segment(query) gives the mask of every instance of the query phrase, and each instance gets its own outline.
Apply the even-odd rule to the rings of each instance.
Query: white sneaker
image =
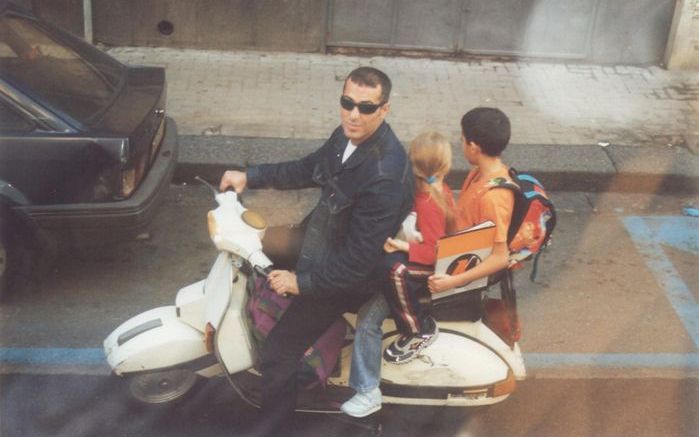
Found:
[[[358,392],[350,399],[341,405],[341,411],[350,416],[358,418],[365,417],[381,409],[382,399],[382,395],[380,390],[378,387],[367,392]]]

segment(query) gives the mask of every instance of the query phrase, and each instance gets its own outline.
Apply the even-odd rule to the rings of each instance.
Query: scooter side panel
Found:
[[[119,345],[120,337],[123,339],[128,332],[134,332],[144,325],[153,323],[153,321],[171,318],[177,316],[175,306],[165,306],[148,310],[130,318],[114,329],[104,341],[103,344],[106,356],[110,356],[111,350]]]
[[[204,323],[211,323],[214,328],[218,330],[221,322],[228,307],[231,296],[231,287],[234,273],[231,258],[229,254],[225,252],[221,252],[218,256],[206,280],[205,285],[206,303],[204,315]]]
[[[382,379],[395,384],[410,386],[471,387],[487,386],[506,379],[509,368],[507,364],[499,355],[478,342],[456,333],[446,332],[440,332],[436,341],[430,346],[422,351],[418,357],[407,363],[399,365],[382,362]],[[390,337],[384,340],[384,347],[388,346],[395,337]]]
[[[203,332],[205,328],[206,323],[203,316],[206,303],[204,289],[205,279],[183,288],[178,291],[176,299],[176,306],[179,310],[179,319],[196,329]]]
[[[382,362],[382,388],[384,403],[411,405],[458,406],[478,406],[494,404],[506,399],[515,386],[514,375],[503,358],[483,344],[458,332],[440,331],[437,340],[412,361],[399,365]],[[391,336],[384,340],[384,347],[388,345],[395,337]]]
[[[216,347],[220,360],[230,375],[252,367],[255,361],[255,352],[254,341],[251,337],[251,329],[248,325],[248,320],[246,312],[247,298],[246,285],[248,278],[240,272],[238,280],[233,283],[231,296],[230,305],[217,331],[216,340]]]
[[[512,370],[517,380],[524,380],[526,376],[526,371],[521,351],[517,343],[511,348],[496,334],[486,325],[481,320],[474,322],[439,322],[440,330],[451,330],[459,332],[484,344],[497,353],[507,364]]]
[[[203,334],[178,320],[175,306],[168,306],[154,309],[136,316],[123,324],[112,333],[105,341],[105,352],[108,362],[116,374],[121,374],[154,370],[179,366],[199,360],[202,364],[202,369],[211,366],[215,361],[214,357],[210,360],[203,359],[208,353],[205,347]]]

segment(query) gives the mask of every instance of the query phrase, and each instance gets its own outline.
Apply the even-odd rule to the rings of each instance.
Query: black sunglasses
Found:
[[[343,95],[340,99],[340,103],[342,108],[346,110],[351,111],[356,107],[358,107],[358,111],[362,114],[372,114],[385,104],[385,102],[379,104],[369,103],[357,103],[347,96]]]

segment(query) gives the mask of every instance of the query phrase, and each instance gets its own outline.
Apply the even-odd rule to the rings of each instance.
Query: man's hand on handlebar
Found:
[[[222,192],[226,191],[229,188],[233,188],[236,193],[241,193],[246,188],[247,182],[247,177],[245,172],[238,171],[232,170],[225,171],[221,179],[219,190]]]
[[[288,295],[298,295],[299,293],[297,279],[295,273],[284,270],[274,270],[268,274],[268,281],[273,290],[279,295],[285,296]]]

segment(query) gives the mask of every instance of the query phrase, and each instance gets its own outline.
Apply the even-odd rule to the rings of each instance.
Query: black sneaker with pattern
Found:
[[[429,317],[424,324],[426,332],[406,336],[402,335],[398,336],[385,350],[383,356],[387,362],[395,364],[404,364],[416,358],[422,350],[430,345],[436,340],[438,333],[438,329],[436,323],[433,318]]]

